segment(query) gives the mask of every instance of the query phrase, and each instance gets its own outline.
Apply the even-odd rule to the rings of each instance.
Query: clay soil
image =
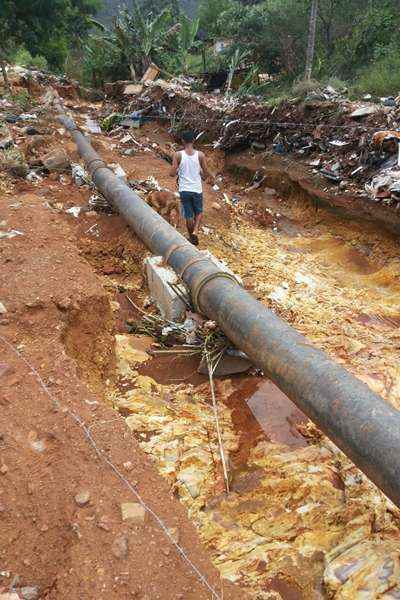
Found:
[[[39,187],[9,179],[1,196],[1,221],[24,234],[11,239],[1,239],[1,300],[7,311],[0,319],[0,468],[0,594],[26,586],[40,586],[40,598],[57,599],[197,599],[214,597],[203,581],[226,598],[243,598],[244,594],[221,580],[200,543],[183,507],[173,496],[166,483],[157,473],[128,430],[123,419],[102,401],[102,391],[113,368],[113,343],[116,321],[110,307],[109,274],[123,270],[121,278],[141,288],[140,260],[146,251],[117,216],[93,215],[76,218],[50,208],[46,202],[50,200],[70,205],[86,205],[88,192],[72,185],[46,179]],[[132,487],[172,533],[193,564],[184,559],[151,514],[147,513],[143,523],[121,521],[121,503],[138,501]],[[74,497],[81,492],[89,495],[89,501],[81,508]],[[97,223],[101,233],[94,239],[85,231]]]
[[[86,207],[92,191],[76,186],[69,177],[48,177],[38,185],[6,177],[0,195],[1,219],[9,230],[15,229],[24,234],[0,241],[0,299],[6,310],[0,317],[0,594],[28,585],[39,586],[41,598],[73,600],[116,599],[159,599],[245,598],[247,593],[220,578],[184,509],[128,429],[123,417],[104,402],[105,391],[112,382],[115,364],[114,333],[126,332],[126,319],[138,317],[127,297],[142,305],[147,295],[141,265],[147,251],[118,215],[82,211],[77,219],[64,211],[73,206]],[[380,346],[380,338],[369,339],[372,318],[379,319],[372,327],[393,331],[396,305],[390,314],[392,320],[383,322],[375,292],[382,283],[364,279],[394,263],[397,251],[395,241],[384,233],[324,217],[293,199],[296,188],[281,189],[282,198],[266,200],[263,190],[249,196],[237,209],[206,186],[205,225],[218,235],[201,234],[201,248],[208,247],[242,275],[245,286],[330,354],[368,382],[396,406],[399,400],[395,368],[387,366],[397,344],[394,334]],[[328,310],[316,325],[315,306],[275,304],[267,296],[285,277],[291,286],[296,269],[306,269],[316,265],[324,284],[322,300],[332,297],[339,309],[336,322]],[[128,157],[118,152],[111,137],[98,135],[93,143],[106,162],[118,162],[133,180],[153,175],[163,187],[174,189],[166,161],[151,152]],[[142,522],[122,521],[121,503],[138,502],[137,493],[172,533],[190,561],[183,557],[149,510]],[[231,398],[231,410],[243,438],[236,463],[245,462],[253,441],[264,434],[255,423],[248,440],[243,432],[248,424],[240,409],[243,393]],[[367,282],[372,312],[352,311],[355,295]],[[162,129],[151,123],[140,134],[163,146],[172,141]],[[171,374],[171,365],[154,368],[149,362],[143,372],[166,384]],[[223,184],[232,198],[246,183],[230,171]],[[284,581],[272,588],[283,598],[297,597]],[[209,152],[211,167],[216,173],[224,168],[223,156]],[[78,161],[72,141],[55,135],[73,160]],[[177,369],[182,380],[194,371],[191,365]],[[346,347],[346,339],[361,339],[359,348]],[[83,103],[74,116],[90,111]],[[79,506],[79,493],[87,496],[84,506]],[[385,282],[388,296],[395,279]],[[373,372],[362,352],[377,366]],[[293,447],[305,445],[295,437]]]

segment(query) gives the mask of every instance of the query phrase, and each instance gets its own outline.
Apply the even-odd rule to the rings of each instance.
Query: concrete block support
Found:
[[[176,294],[169,284],[177,284],[179,280],[173,269],[165,265],[162,256],[153,256],[145,259],[145,265],[147,280],[151,298],[156,304],[163,318],[171,321],[178,322],[183,321],[185,317],[186,307],[184,303]],[[181,284],[182,292],[185,293],[184,286]]]

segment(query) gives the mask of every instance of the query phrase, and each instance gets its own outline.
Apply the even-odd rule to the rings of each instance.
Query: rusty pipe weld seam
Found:
[[[394,503],[400,506],[400,413],[364,384],[331,359],[322,351],[311,346],[308,340],[256,300],[236,283],[225,278],[215,277],[202,287],[198,300],[205,314],[210,318],[216,320],[229,339],[251,359],[303,412],[307,414]],[[170,253],[169,263],[178,275],[188,262],[202,255],[192,245],[129,188],[106,169],[101,169],[94,175],[95,183],[132,227],[135,232],[154,254],[166,256],[173,246],[183,245],[180,251]],[[207,275],[220,271],[211,261],[194,262],[185,272],[184,282],[193,293],[196,283]],[[97,156],[85,137],[74,129],[71,134],[77,143],[80,154],[86,162]]]

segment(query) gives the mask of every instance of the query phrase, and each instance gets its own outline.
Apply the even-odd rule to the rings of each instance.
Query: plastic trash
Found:
[[[71,214],[77,219],[82,209],[80,208],[82,207],[75,206],[70,208],[65,211],[66,213]]]
[[[98,121],[96,121],[89,118],[86,121],[86,126],[90,133],[95,134],[101,134],[102,132],[101,128],[97,122]]]
[[[7,232],[0,232],[0,239],[9,239],[17,236],[21,236],[25,234],[24,233],[20,231],[16,230],[11,230]]]
[[[27,121],[32,120],[37,120],[38,118],[39,117],[35,114],[31,114],[25,113],[27,114],[23,114],[19,115],[19,120]]]
[[[87,183],[88,183],[88,176],[84,169],[81,165],[75,164],[76,165],[72,165],[72,176],[74,181],[76,185],[81,186]]]
[[[30,171],[26,177],[26,179],[30,182],[35,183],[35,182],[39,183],[39,182],[43,181],[43,178],[34,171]]]

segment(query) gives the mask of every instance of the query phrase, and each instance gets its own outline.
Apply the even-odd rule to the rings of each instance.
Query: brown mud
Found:
[[[43,184],[16,186],[0,198],[7,225],[24,231],[24,236],[2,241],[1,258],[4,266],[1,297],[9,312],[1,318],[1,334],[36,367],[54,396],[79,415],[91,429],[105,456],[117,465],[169,527],[178,529],[180,542],[191,559],[224,598],[255,598],[264,600],[377,598],[399,585],[399,512],[307,419],[269,380],[248,376],[227,378],[216,383],[219,411],[230,474],[230,493],[226,495],[207,379],[197,374],[197,359],[153,358],[149,355],[150,339],[128,334],[127,322],[141,318],[129,299],[142,308],[147,295],[141,264],[148,252],[117,215],[82,212],[78,219],[63,214],[71,205],[87,206],[88,190],[45,180]],[[47,404],[22,362],[8,350],[4,354],[1,425],[5,441],[0,458],[8,470],[0,476],[3,569],[11,574],[0,580],[0,590],[5,592],[16,573],[25,584],[39,584],[44,598],[81,598],[198,599],[210,596],[152,520],[137,526],[121,520],[120,503],[135,500],[87,443],[81,429]],[[266,195],[263,189],[245,194],[242,183],[217,155],[212,163],[222,171],[224,196],[206,187],[206,210],[201,245],[227,261],[257,297],[399,408],[400,398],[398,321],[400,317],[397,240],[373,224],[357,224],[315,207],[291,186],[285,194]],[[124,157],[111,139],[102,135],[95,137],[99,152],[110,162],[119,162],[132,179],[153,175],[164,186],[173,190],[167,163],[151,152]],[[170,138],[154,124],[145,126],[138,134],[165,145]],[[91,491],[88,508],[77,508],[74,496],[82,487]],[[120,536],[127,537],[128,555],[116,557],[114,541]],[[48,208],[43,199],[62,205],[62,209]],[[237,206],[229,201],[236,193],[241,197]],[[14,195],[22,206],[13,210]]]

